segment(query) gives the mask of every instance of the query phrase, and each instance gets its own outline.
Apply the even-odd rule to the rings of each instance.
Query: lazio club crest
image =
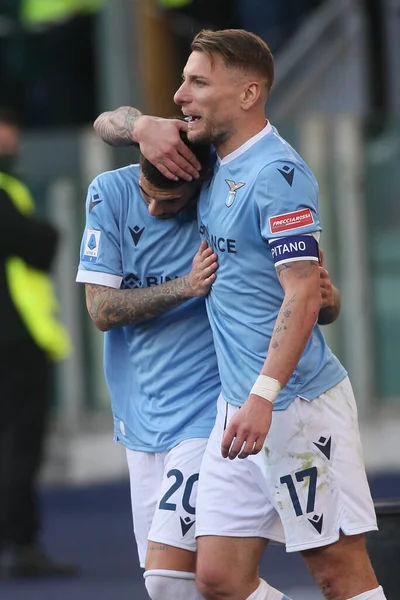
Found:
[[[225,180],[229,187],[229,190],[225,203],[227,207],[231,207],[235,200],[236,196],[236,192],[241,188],[247,184],[243,183],[244,182],[236,183],[232,180],[225,179]]]

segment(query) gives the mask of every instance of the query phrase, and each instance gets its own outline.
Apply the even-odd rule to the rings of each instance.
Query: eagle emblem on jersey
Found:
[[[225,179],[225,180],[229,187],[229,190],[228,195],[225,201],[225,203],[227,207],[231,207],[235,200],[236,196],[236,192],[241,188],[246,185],[246,184],[242,182],[236,183],[232,180]]]

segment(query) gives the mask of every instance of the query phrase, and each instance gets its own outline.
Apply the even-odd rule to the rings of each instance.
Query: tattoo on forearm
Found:
[[[271,340],[271,348],[276,349],[279,347],[279,342],[276,340],[274,340],[274,336],[287,330],[287,319],[289,319],[292,313],[291,307],[293,303],[294,303],[296,299],[296,295],[293,295],[282,307],[280,312],[278,318],[281,317],[279,324],[275,328]]]
[[[178,306],[193,297],[192,288],[189,281],[189,277],[186,275],[154,287],[129,290],[116,289],[100,285],[86,284],[86,299],[88,311],[92,319],[100,329],[105,330],[127,325],[144,320],[156,317]]]
[[[127,146],[135,144],[132,137],[136,121],[142,116],[140,111],[132,107],[124,106],[112,111],[103,113],[95,120],[94,128],[100,137],[106,142],[114,146]]]

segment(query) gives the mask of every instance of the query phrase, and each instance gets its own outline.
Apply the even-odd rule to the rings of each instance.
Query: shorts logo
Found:
[[[310,209],[308,208],[271,217],[269,218],[271,235],[272,234],[283,232],[313,224],[314,224],[314,219]]]
[[[189,517],[185,517],[185,519],[182,519],[182,517],[180,517],[180,521],[182,533],[183,538],[194,524],[195,522],[195,520],[192,521]]]
[[[225,180],[229,187],[229,190],[228,195],[225,201],[225,203],[228,208],[231,207],[234,202],[236,198],[236,192],[241,188],[246,185],[246,184],[242,182],[236,183],[232,180],[225,179]]]
[[[321,436],[318,441],[319,442],[313,442],[316,447],[323,453],[328,460],[330,459],[331,451],[331,437],[327,438]]]
[[[321,534],[323,523],[323,514],[319,515],[321,516],[315,515],[310,519],[307,520],[312,524],[319,534]]]
[[[98,255],[100,238],[101,232],[97,230],[88,229],[86,233],[86,240],[84,252],[82,259],[83,261],[95,263],[97,260]]]

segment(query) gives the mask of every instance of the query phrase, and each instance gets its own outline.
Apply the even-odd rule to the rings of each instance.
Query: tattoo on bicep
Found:
[[[284,263],[276,267],[276,271],[279,279],[285,271],[290,270],[297,278],[302,279],[306,278],[312,275],[317,267],[318,270],[319,266],[318,261],[295,261],[288,263]]]

